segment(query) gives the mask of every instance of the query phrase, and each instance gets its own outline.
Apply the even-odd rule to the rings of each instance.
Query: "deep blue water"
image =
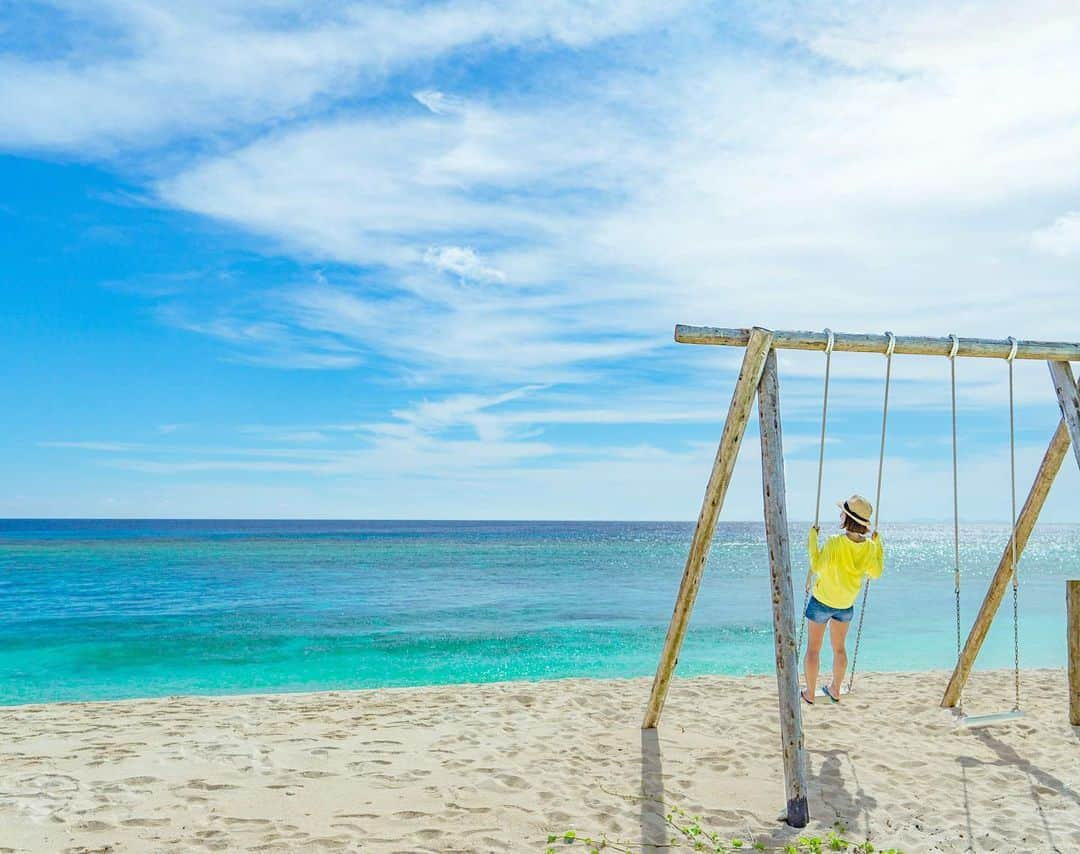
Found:
[[[242,693],[584,676],[605,677],[652,675],[665,635],[692,530],[692,523],[0,520],[0,704],[200,693]],[[955,652],[951,526],[892,527],[886,535],[886,576],[872,588],[859,669],[903,670],[951,667]],[[680,674],[770,672],[773,665],[768,572],[761,524],[720,524],[678,669]],[[1044,526],[1037,529],[1021,562],[1021,637],[1023,666],[1065,665],[1064,578],[1080,576],[1080,526]],[[1006,525],[972,525],[964,527],[963,623],[965,634],[1006,540]],[[1011,603],[1007,599],[978,663],[981,667],[1012,666]],[[797,597],[805,571],[804,528],[792,532]]]

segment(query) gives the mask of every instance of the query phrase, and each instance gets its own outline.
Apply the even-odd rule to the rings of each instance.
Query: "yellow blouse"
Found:
[[[873,538],[856,542],[844,534],[839,534],[829,537],[822,548],[818,549],[818,532],[811,527],[808,540],[810,570],[818,576],[812,590],[813,596],[824,605],[834,608],[844,609],[852,606],[859,593],[863,577],[880,578],[883,571],[884,558],[882,540],[876,533]]]

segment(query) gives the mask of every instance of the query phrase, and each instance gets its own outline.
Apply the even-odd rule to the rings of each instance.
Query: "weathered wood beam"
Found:
[[[1070,704],[1070,725],[1080,726],[1080,581],[1070,579],[1067,583],[1067,618],[1068,672]],[[1080,393],[1068,362],[1051,362],[1050,369],[1064,422],[1068,427],[1077,461],[1080,466]]]
[[[988,633],[993,619],[1011,583],[1013,567],[1012,560],[1012,537],[1005,547],[976,618],[970,630],[941,702],[941,708],[955,708],[977,657]],[[1063,420],[1059,424],[1044,455],[1027,498],[1017,519],[1014,535],[1016,542],[1016,560],[1019,561],[1051,487],[1065,457],[1070,444],[1069,434]]]
[[[676,325],[675,340],[680,343],[727,346],[746,346],[751,331],[743,328],[724,328]],[[1061,361],[1080,361],[1080,343],[1028,341],[1022,340],[1017,342],[1016,358]],[[945,337],[896,336],[895,355],[926,355],[949,356],[952,346],[952,339]],[[834,333],[834,351],[841,351],[885,354],[889,342],[888,335],[882,334]],[[827,333],[808,331],[773,331],[773,345],[774,349],[792,349],[825,351],[828,339]],[[1012,345],[1008,340],[980,338],[959,338],[957,357],[1008,358]]]
[[[1066,361],[1054,361],[1049,364],[1050,371],[1061,410],[1063,419],[1069,431],[1078,465],[1080,467],[1080,392],[1077,387],[1070,364]]]
[[[720,513],[753,404],[755,394],[770,346],[771,334],[768,330],[754,328],[749,334],[742,364],[736,383],[720,442],[695,529],[665,643],[654,679],[642,727],[646,729],[654,728],[659,721],[686,632],[713,536],[717,519]]]
[[[1028,496],[1018,517],[1014,534],[1016,542],[1016,560],[1019,561],[1055,478],[1064,460],[1071,442],[1080,465],[1080,417],[1076,417],[1080,404],[1077,400],[1077,386],[1068,363],[1050,362],[1050,369],[1063,415],[1045,453]],[[1012,538],[1006,546],[957,662],[941,702],[942,708],[955,708],[998,609],[1012,579]],[[1073,412],[1074,427],[1070,428],[1067,417],[1069,410]]]
[[[1080,727],[1080,580],[1066,580],[1067,620],[1066,628],[1067,634],[1070,725]]]
[[[759,385],[758,396],[765,524],[769,558],[772,595],[772,607],[781,737],[786,793],[786,822],[792,827],[805,827],[809,820],[807,766],[802,728],[795,616],[795,604],[791,574],[790,544],[786,511],[786,496],[778,381],[775,351],[770,349]]]

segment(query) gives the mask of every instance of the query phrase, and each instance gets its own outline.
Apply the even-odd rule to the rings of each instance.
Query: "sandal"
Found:
[[[806,693],[805,689],[800,691],[800,696],[803,701],[808,705],[814,705],[814,701],[812,699],[808,699]]]
[[[822,688],[822,692],[827,696],[831,703],[836,704],[840,703],[840,699],[832,694],[827,685]]]

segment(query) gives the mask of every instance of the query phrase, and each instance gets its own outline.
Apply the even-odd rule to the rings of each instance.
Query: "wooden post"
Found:
[[[1070,703],[1070,725],[1080,726],[1080,580],[1066,580],[1067,618],[1066,628],[1067,634],[1069,691]]]
[[[1067,584],[1067,617],[1070,708],[1070,723],[1074,726],[1080,726],[1080,581],[1070,580]],[[1064,421],[1069,431],[1078,465],[1080,465],[1080,394],[1069,362],[1051,362],[1049,366]]]
[[[653,729],[659,721],[697,594],[718,516],[722,506],[743,437],[772,338],[771,331],[754,327],[747,343],[742,364],[694,533],[666,639],[654,680],[642,728]]]
[[[805,827],[809,820],[807,793],[807,767],[802,729],[794,600],[787,519],[782,435],[775,351],[770,349],[760,381],[758,396],[765,524],[769,554],[776,667],[779,696],[780,725],[787,801],[787,823],[794,827]]]
[[[1050,362],[1049,367],[1064,421],[1069,431],[1078,465],[1080,465],[1080,395],[1069,362]]]
[[[978,613],[957,662],[941,702],[941,708],[955,708],[976,659],[988,633],[993,619],[1009,587],[1012,577],[1012,538],[1005,547]],[[1065,457],[1070,444],[1069,434],[1062,419],[1055,431],[1038,470],[1028,496],[1018,517],[1015,532],[1017,562],[1023,552],[1052,485]]]

